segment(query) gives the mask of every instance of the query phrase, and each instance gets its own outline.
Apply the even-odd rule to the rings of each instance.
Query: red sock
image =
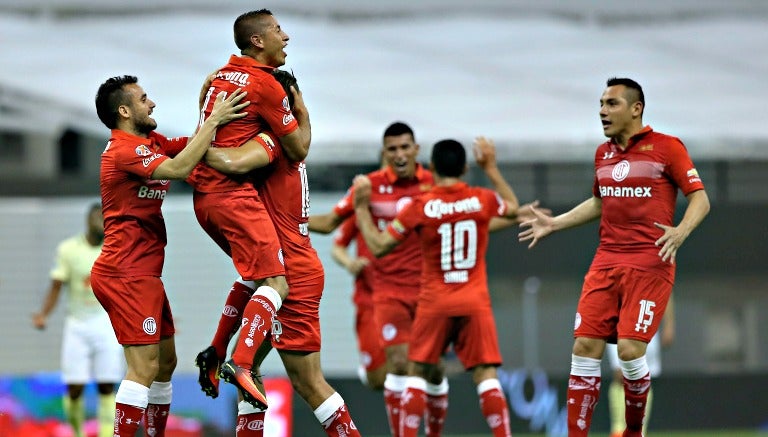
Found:
[[[497,379],[489,379],[481,382],[478,386],[478,390],[481,410],[494,437],[511,437],[509,413],[508,405],[505,396]]]
[[[114,428],[114,437],[134,437],[138,429],[144,415],[145,409],[135,406],[117,402],[116,404]]]
[[[170,404],[155,404],[149,403],[146,409],[143,420],[144,430],[144,436],[147,437],[164,436],[167,422],[169,414]]]
[[[254,291],[252,288],[238,281],[236,281],[232,286],[226,300],[225,305],[219,320],[218,325],[211,344],[215,348],[218,358],[223,361],[226,356],[228,345],[232,337],[241,326],[241,316]]]
[[[342,405],[327,419],[322,423],[325,433],[330,437],[360,437],[361,435],[357,429],[347,409],[346,405]]]
[[[253,412],[255,413],[239,414],[237,420],[236,437],[264,437],[264,426],[265,412]]]
[[[384,400],[388,419],[392,437],[399,437],[400,407],[402,391],[395,391],[385,388],[384,391]]]
[[[255,353],[264,340],[271,329],[272,321],[276,313],[276,309],[273,303],[261,292],[257,291],[251,298],[246,305],[242,320],[244,321],[243,327],[232,356],[235,365],[245,369],[251,370]],[[272,290],[276,295],[278,294]]]
[[[628,380],[625,376],[624,381],[625,405],[626,407],[625,412],[626,430],[624,436],[627,437],[641,436],[644,415],[651,383],[650,373],[637,380]]]
[[[426,435],[428,437],[438,437],[442,435],[444,422],[447,414],[448,404],[448,397],[447,393],[442,395],[427,395],[426,407],[427,406],[425,419]]]
[[[570,375],[567,396],[568,433],[569,437],[586,437],[590,429],[593,411],[599,399],[601,378],[596,376],[585,377],[581,376]]]
[[[402,393],[400,401],[400,414],[399,433],[400,437],[417,437],[420,426],[421,417],[425,414],[427,398],[425,390],[426,383],[422,381],[422,387],[414,387],[409,380],[409,384]]]

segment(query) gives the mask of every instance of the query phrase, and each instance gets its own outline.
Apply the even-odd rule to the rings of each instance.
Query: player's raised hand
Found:
[[[473,143],[473,152],[478,166],[484,169],[496,166],[496,149],[493,141],[482,136],[478,136]]]
[[[354,203],[355,207],[368,205],[370,199],[372,187],[370,179],[364,175],[357,175],[353,180]]]
[[[520,227],[525,229],[518,234],[519,242],[531,241],[527,248],[531,249],[536,245],[538,241],[550,234],[553,230],[553,218],[549,215],[545,214],[534,207],[531,207],[531,213],[535,216],[532,219],[521,222]]]

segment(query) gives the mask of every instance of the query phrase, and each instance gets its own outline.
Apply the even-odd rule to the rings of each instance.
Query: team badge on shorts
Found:
[[[143,322],[143,330],[146,334],[150,335],[154,335],[157,331],[157,327],[155,319],[152,317],[147,317]]]
[[[382,328],[382,335],[385,341],[391,341],[397,334],[397,328],[392,324],[387,323],[389,324],[385,324]]]
[[[576,328],[577,330],[580,325],[582,320],[581,317],[580,313],[577,312],[575,318],[574,327],[574,331]]]

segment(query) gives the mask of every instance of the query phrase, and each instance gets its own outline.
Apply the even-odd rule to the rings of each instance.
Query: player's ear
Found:
[[[255,47],[260,48],[264,48],[263,42],[261,36],[257,34],[255,34],[250,37],[251,44]]]

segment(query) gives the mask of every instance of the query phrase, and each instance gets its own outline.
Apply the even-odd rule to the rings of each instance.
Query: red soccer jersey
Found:
[[[353,216],[346,219],[338,229],[333,238],[334,243],[343,247],[348,247],[350,243],[354,240],[356,245],[356,257],[362,257],[372,261],[376,259],[370,251],[356,225],[356,218]],[[355,277],[353,297],[353,302],[358,306],[373,305],[371,283],[372,268],[370,264]]]
[[[138,137],[119,130],[112,130],[110,139],[101,157],[100,185],[105,229],[104,244],[100,255],[93,265],[93,271],[106,276],[161,276],[164,259],[164,248],[167,242],[166,231],[161,206],[170,184],[168,180],[150,180],[151,174],[169,156],[176,156],[186,145],[188,137],[169,139],[152,131],[148,138]]]
[[[421,250],[419,246],[418,237],[414,235],[408,238],[390,253],[372,262],[374,272],[371,284],[376,300],[392,297],[415,301],[419,292],[419,280],[421,273]],[[372,192],[370,200],[370,208],[373,220],[380,230],[384,230],[400,211],[416,197],[429,190],[433,183],[432,174],[421,166],[417,165],[415,177],[410,179],[399,179],[390,167],[367,174],[372,184]],[[334,212],[341,217],[350,217],[354,212],[353,193],[350,189],[347,194],[334,208]]]
[[[324,274],[321,262],[310,240],[308,227],[309,207],[309,189],[305,162],[292,161],[284,155],[282,148],[279,146],[271,148],[274,158],[271,164],[263,172],[259,172],[256,183],[265,206],[274,225],[283,250],[287,280],[292,285],[315,279]],[[256,138],[270,154],[270,149],[262,134]],[[276,141],[273,136],[272,141]]]
[[[609,140],[597,148],[595,156],[595,179],[592,194],[602,199],[602,212],[600,224],[600,242],[591,267],[595,269],[619,266],[629,266],[643,270],[659,272],[671,281],[674,277],[675,265],[662,262],[655,241],[663,235],[663,230],[656,227],[654,223],[672,226],[678,187],[686,195],[705,188],[683,144],[678,138],[659,133],[646,126],[643,130],[631,138],[626,149],[622,150]]]
[[[250,105],[245,108],[247,116],[218,127],[215,138],[211,144],[217,147],[238,147],[262,131],[268,130],[281,137],[294,131],[299,126],[290,109],[287,96],[281,85],[275,80],[272,74],[274,68],[259,63],[250,57],[232,55],[228,64],[221,68],[212,82],[205,101],[203,117],[207,118],[210,114],[218,94],[224,92],[228,95],[241,88],[248,92],[244,100],[250,101]],[[198,191],[206,193],[253,189],[247,175],[224,175],[201,161],[196,167],[188,182]]]
[[[450,186],[436,186],[428,193],[415,199],[386,229],[391,235],[401,241],[414,235],[420,242],[422,257],[421,290],[418,303],[419,314],[449,316],[465,315],[488,310],[491,304],[488,290],[485,258],[488,244],[489,224],[491,218],[505,215],[507,206],[497,193],[487,188],[467,186],[463,181]]]

